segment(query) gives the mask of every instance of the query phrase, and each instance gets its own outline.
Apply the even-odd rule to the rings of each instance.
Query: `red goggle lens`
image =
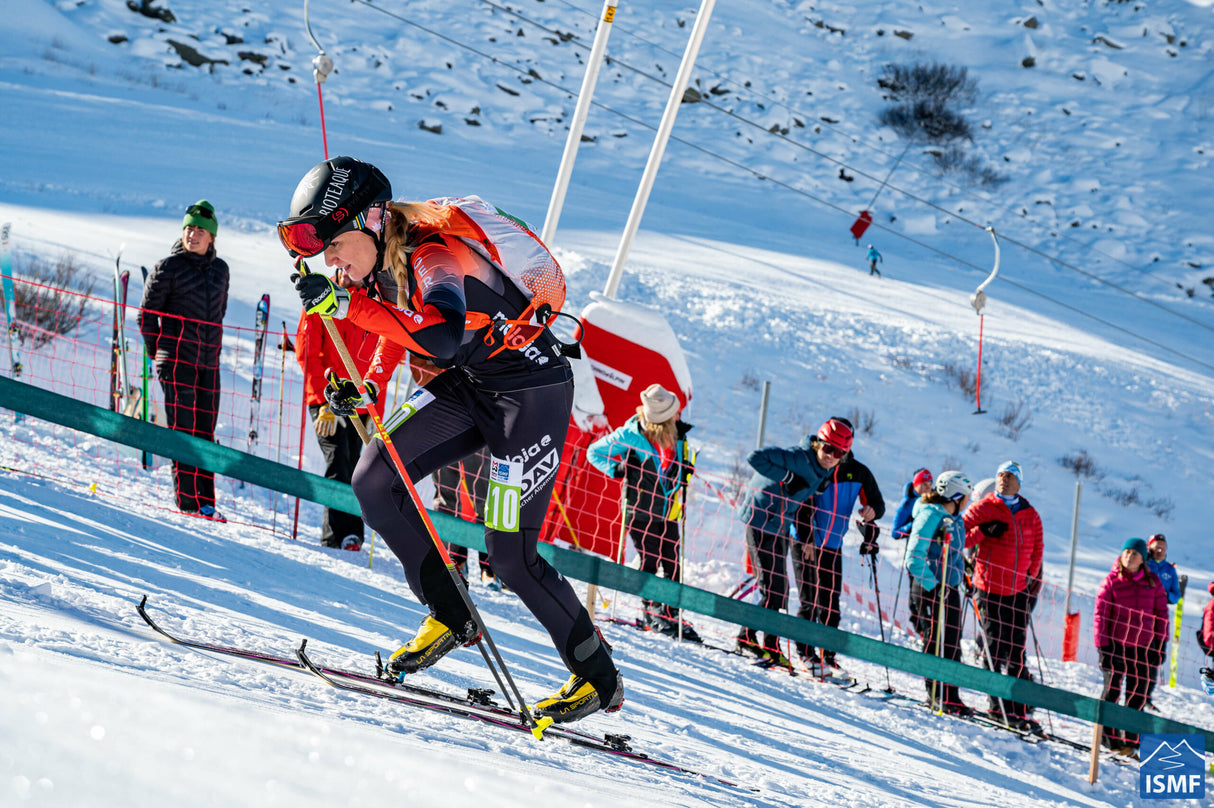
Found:
[[[326,244],[320,237],[313,223],[305,221],[292,223],[279,223],[277,228],[279,237],[281,242],[291,255],[306,258],[312,257],[324,251]]]

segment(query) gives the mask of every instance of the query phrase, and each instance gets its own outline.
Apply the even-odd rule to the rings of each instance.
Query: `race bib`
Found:
[[[489,482],[485,505],[485,525],[489,528],[509,532],[516,532],[519,528],[519,521],[523,467],[522,463],[490,457]]]

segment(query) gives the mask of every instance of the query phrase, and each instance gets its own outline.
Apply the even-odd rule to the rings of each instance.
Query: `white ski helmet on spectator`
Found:
[[[951,470],[942,472],[935,480],[934,487],[937,494],[951,501],[961,500],[970,495],[972,491],[972,482],[960,471]]]

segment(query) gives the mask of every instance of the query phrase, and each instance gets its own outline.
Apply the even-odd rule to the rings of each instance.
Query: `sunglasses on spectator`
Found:
[[[821,445],[823,452],[829,456],[838,457],[840,458],[846,455],[848,450],[840,448],[828,443],[823,442]]]
[[[214,215],[213,212],[204,207],[197,205],[192,205],[186,211],[187,215],[196,215],[206,219],[214,219]]]

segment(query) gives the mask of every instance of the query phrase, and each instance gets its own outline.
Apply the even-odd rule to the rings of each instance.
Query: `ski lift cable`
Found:
[[[520,66],[500,59],[455,39],[375,5],[369,0],[351,0],[432,35],[455,46],[462,48],[572,97],[576,97],[577,93],[536,75]],[[728,165],[849,216],[853,213],[840,205],[773,177],[768,173],[750,167],[733,159],[675,135],[671,135],[671,140]],[[1091,313],[1004,277],[1002,281],[1019,289],[1181,358],[1212,370],[1214,366]],[[1005,233],[1001,235],[1005,242],[1019,246],[1043,258],[1102,282],[1114,289],[1209,330],[1214,328],[1173,311],[1157,303],[1111,283],[1009,237]],[[983,268],[963,258],[875,222],[873,226],[901,239],[967,267],[983,271]],[[594,106],[647,130],[656,131],[657,127],[595,100]],[[933,203],[907,194],[918,201],[979,230],[986,231],[986,226],[948,211]],[[888,186],[905,194],[894,186]]]
[[[1028,219],[1033,228],[1049,233],[1049,237],[1065,239],[1116,264],[1137,272],[1151,280],[1173,290],[1173,283],[1150,272],[1147,268],[1133,264],[1093,245],[1084,242],[1064,231],[1055,232],[1051,225]],[[924,175],[932,182],[1010,215],[1025,218],[1027,214],[1020,213],[985,194],[976,195],[968,188],[930,171],[912,162],[906,165],[917,174]],[[784,101],[737,82],[709,68],[698,66],[703,72],[732,87],[739,96],[744,93],[761,99],[788,112],[808,119],[813,116]],[[914,141],[899,154],[845,132],[835,123],[818,117],[817,121],[846,141],[895,160],[894,167],[898,166]],[[618,26],[621,35],[627,36],[674,58],[678,58],[678,54],[624,26]],[[553,31],[518,12],[488,0],[476,0],[482,3],[501,10],[543,30]],[[617,59],[612,60],[619,66],[656,81],[669,88],[669,83]],[[872,179],[871,175],[845,162],[833,161],[857,175]],[[582,14],[594,16],[569,0],[557,0]],[[889,186],[913,199],[923,201],[901,188]],[[768,134],[773,133],[758,124],[754,124]],[[575,46],[586,48],[581,42],[574,41]],[[878,193],[888,182],[888,178],[878,189]],[[809,149],[813,153],[823,157],[819,152]],[[701,101],[712,108],[711,102]]]

